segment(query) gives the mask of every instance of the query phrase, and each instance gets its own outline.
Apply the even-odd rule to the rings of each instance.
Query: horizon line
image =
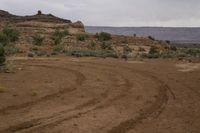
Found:
[[[85,27],[95,27],[110,28],[200,28],[200,26],[102,26],[96,25],[98,26],[91,25],[93,26],[89,25],[85,25]]]

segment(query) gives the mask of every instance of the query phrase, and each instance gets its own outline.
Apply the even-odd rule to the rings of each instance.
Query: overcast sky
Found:
[[[9,11],[14,14],[21,15],[29,15],[36,14],[37,10],[42,10],[43,13],[51,13],[57,16],[74,21],[81,20],[85,25],[96,26],[166,26],[175,27],[177,26],[182,27],[186,26],[199,27],[200,25],[200,0],[0,0],[0,9]]]

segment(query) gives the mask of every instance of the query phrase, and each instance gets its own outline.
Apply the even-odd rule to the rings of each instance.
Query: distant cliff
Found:
[[[200,43],[200,28],[195,27],[191,28],[181,27],[180,28],[176,27],[172,28],[168,27],[98,27],[86,26],[85,28],[87,32],[95,33],[98,32],[105,31],[103,32],[108,32],[113,34],[122,35],[131,35],[136,34],[139,36],[152,36],[157,39],[160,40],[168,40],[180,43]]]

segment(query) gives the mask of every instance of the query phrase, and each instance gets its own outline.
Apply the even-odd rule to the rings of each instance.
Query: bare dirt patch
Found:
[[[180,63],[182,64],[178,64],[175,66],[179,68],[179,71],[184,72],[188,72],[198,70],[200,69],[200,63]]]
[[[153,60],[142,62],[127,61],[116,59],[84,58],[59,57],[57,58],[35,58],[31,59],[15,58],[11,58],[17,67],[16,72],[11,74],[3,73],[0,74],[0,87],[6,88],[6,92],[0,93],[0,133],[10,133],[14,132],[25,133],[64,133],[68,132],[75,133],[142,133],[153,133],[157,132],[168,133],[198,133],[200,121],[200,107],[199,82],[200,72],[197,68],[194,73],[185,73],[179,72],[175,66],[176,62],[172,61]]]

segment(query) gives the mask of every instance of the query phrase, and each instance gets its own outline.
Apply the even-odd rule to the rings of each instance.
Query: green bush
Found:
[[[56,29],[53,33],[51,38],[53,41],[54,46],[55,45],[59,45],[62,41],[62,38],[66,37],[65,36],[69,35],[69,34],[68,30],[61,31],[60,29]]]
[[[176,50],[171,48],[168,50],[166,50],[162,52],[160,56],[164,58],[170,58],[179,57],[183,58],[188,57],[200,57],[200,49],[196,48],[188,48],[176,49]]]
[[[31,57],[36,56],[34,55],[39,56],[43,56],[47,55],[47,52],[43,50],[40,50],[36,47],[32,47],[34,48],[30,48],[29,51],[28,56]]]
[[[8,37],[2,32],[0,32],[0,43],[4,46],[8,45],[9,43]]]
[[[188,55],[185,53],[180,52],[178,53],[177,53],[176,57],[183,58],[187,57]]]
[[[18,52],[18,50],[13,43],[17,41],[19,37],[19,32],[16,30],[12,28],[7,26],[8,27],[3,28],[3,29],[0,33],[0,42],[4,48],[4,54],[7,55],[14,54]]]
[[[52,36],[56,36],[62,38],[68,35],[69,35],[69,31],[65,29],[66,30],[61,31],[60,29],[56,29],[53,34]]]
[[[159,49],[155,47],[151,47],[149,51],[149,53],[145,53],[141,54],[141,57],[146,58],[157,58],[161,57],[161,55]]]
[[[76,36],[77,40],[80,41],[84,41],[89,37],[85,34],[79,34],[77,35]]]
[[[173,51],[177,51],[177,47],[175,46],[170,46],[169,49]]]
[[[122,58],[123,58],[127,59],[129,54],[132,52],[132,49],[127,45],[123,47],[123,53]]]
[[[107,50],[113,50],[112,45],[110,43],[102,42],[100,45],[102,49]]]
[[[32,36],[31,35],[32,41],[32,42],[34,45],[38,45],[38,46],[42,45],[42,44],[44,40],[44,36],[43,38],[40,34],[36,34]]]
[[[4,47],[1,45],[0,46],[0,66],[2,66],[6,60],[5,55]]]
[[[19,38],[19,32],[16,30],[12,28],[7,26],[7,27],[4,28],[0,33],[0,43],[4,45],[3,46],[7,45],[12,42],[16,42]]]
[[[59,53],[64,51],[64,46],[61,44],[57,45],[56,44],[53,48],[53,52],[59,52]]]
[[[125,47],[124,45],[123,52],[126,53],[131,53],[132,51],[132,50],[127,44]]]
[[[200,56],[200,49],[198,48],[188,48],[184,50],[184,53],[188,54],[187,55],[195,57]]]
[[[19,49],[17,48],[13,45],[9,45],[11,44],[7,45],[4,47],[5,54],[8,55],[17,54],[15,53],[19,52]]]
[[[112,57],[116,58],[118,57],[117,55],[114,51],[108,50],[93,50],[86,48],[69,48],[65,50],[66,55],[80,57],[88,56],[95,57]]]
[[[19,38],[19,32],[16,30],[10,27],[5,27],[3,30],[3,32],[8,38],[11,42],[14,42],[18,40]]]
[[[160,54],[156,53],[154,54],[147,54],[147,57],[150,58],[159,58],[160,56]]]
[[[160,57],[165,58],[173,58],[177,56],[177,52],[172,50],[166,50],[162,52],[160,56]]]
[[[149,54],[158,54],[159,53],[159,49],[158,49],[155,47],[151,47],[149,51]]]
[[[142,53],[140,56],[140,57],[145,58],[159,58],[160,56],[161,55],[157,53],[155,54]]]
[[[96,38],[100,41],[107,41],[112,39],[111,36],[111,34],[109,33],[103,32],[99,32],[101,33],[96,33]]]
[[[96,45],[97,45],[95,41],[91,40],[93,41],[90,41],[89,45],[88,43],[88,48],[91,49],[95,49]]]

